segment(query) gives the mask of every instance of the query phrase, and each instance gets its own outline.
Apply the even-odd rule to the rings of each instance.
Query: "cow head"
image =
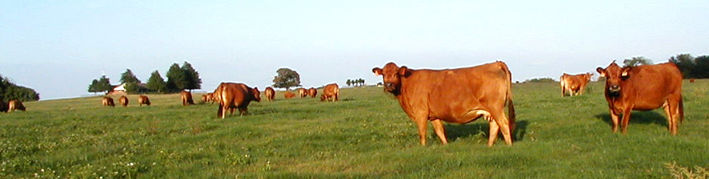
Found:
[[[398,95],[400,90],[401,84],[401,79],[410,76],[411,72],[406,66],[398,67],[394,62],[387,63],[382,69],[376,67],[371,70],[376,75],[383,75],[384,88],[385,90],[394,94]]]
[[[590,81],[591,77],[592,79],[593,73],[587,73],[583,75],[584,80],[586,81]]]
[[[260,102],[261,98],[260,96],[260,92],[257,87],[253,87],[255,88],[251,89],[252,94],[255,101]]]
[[[605,88],[607,94],[611,97],[616,97],[620,95],[621,89],[621,82],[629,78],[629,72],[632,67],[627,67],[623,68],[619,67],[614,60],[608,67],[604,68],[599,67],[595,70],[600,74],[600,77],[606,77],[606,83]]]

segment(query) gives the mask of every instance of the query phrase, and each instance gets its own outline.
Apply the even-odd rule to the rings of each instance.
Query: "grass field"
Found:
[[[469,178],[670,178],[684,168],[696,173],[709,167],[709,80],[698,80],[695,84],[685,81],[683,89],[686,118],[679,128],[679,136],[669,136],[665,114],[660,110],[645,112],[634,112],[626,135],[612,133],[607,104],[602,94],[602,83],[590,84],[590,94],[561,98],[558,83],[538,83],[514,84],[513,89],[517,118],[516,140],[513,146],[505,146],[501,139],[492,147],[486,147],[488,124],[482,120],[463,125],[446,124],[446,131],[450,144],[442,146],[430,128],[427,146],[419,146],[416,127],[406,116],[392,96],[375,87],[343,89],[340,102],[327,103],[311,98],[284,100],[280,92],[274,102],[251,103],[248,116],[234,116],[224,119],[216,119],[217,104],[205,104],[182,107],[178,95],[150,95],[153,105],[149,107],[137,107],[137,96],[129,96],[131,103],[128,107],[102,107],[99,97],[33,102],[25,103],[28,111],[0,115],[0,178],[51,177],[202,178],[206,177],[287,178],[358,178],[362,177]]]

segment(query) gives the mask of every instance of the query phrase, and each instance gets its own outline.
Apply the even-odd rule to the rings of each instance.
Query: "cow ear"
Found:
[[[629,76],[629,71],[632,69],[629,67],[625,67],[627,68],[623,68],[621,72],[621,78],[628,78]]]
[[[406,66],[402,66],[401,68],[400,66],[398,73],[400,76],[407,77],[409,76],[411,72],[410,71]]]
[[[381,69],[377,67],[376,67],[372,69],[372,72],[377,76],[382,75],[382,69]]]
[[[600,77],[605,77],[605,70],[603,68],[599,67],[595,70],[599,73]]]

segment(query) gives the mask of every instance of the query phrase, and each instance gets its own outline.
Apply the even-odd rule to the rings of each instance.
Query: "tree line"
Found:
[[[39,94],[33,89],[22,86],[17,85],[13,83],[6,77],[0,76],[0,101],[6,102],[10,100],[31,101],[35,101],[40,99]]]
[[[346,84],[349,86],[361,86],[365,85],[365,80],[361,78],[357,79],[347,79]]]
[[[201,84],[202,82],[198,72],[194,69],[190,63],[184,62],[181,67],[176,63],[172,64],[166,74],[167,78],[167,81],[163,78],[157,70],[151,73],[151,75],[146,83],[142,83],[133,73],[129,68],[121,75],[120,83],[125,85],[126,92],[131,94],[138,93],[172,93],[184,90],[201,89]],[[115,87],[110,84],[110,79],[104,75],[98,79],[94,79],[87,89],[90,92],[96,93],[101,92],[110,92]]]

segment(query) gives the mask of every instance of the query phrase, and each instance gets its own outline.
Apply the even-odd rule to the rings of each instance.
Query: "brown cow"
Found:
[[[644,65],[633,67],[619,67],[614,60],[606,69],[599,67],[596,69],[601,76],[606,78],[605,90],[604,94],[609,106],[611,118],[613,125],[613,132],[617,132],[619,121],[619,115],[622,114],[622,124],[621,122],[622,133],[626,133],[628,124],[632,110],[638,110],[645,111],[663,107],[668,118],[668,129],[672,135],[676,135],[678,131],[678,119],[681,123],[684,117],[683,105],[681,93],[682,79],[682,75],[677,66],[673,63],[665,63],[653,65]]]
[[[307,96],[308,94],[306,89],[302,88],[298,88],[297,91],[300,97],[303,98]]]
[[[108,106],[113,107],[115,106],[114,101],[111,97],[106,96],[102,98],[102,102],[103,106]]]
[[[690,83],[694,83],[696,81],[694,80],[696,79],[693,78],[689,79],[689,81]]]
[[[193,101],[191,93],[186,91],[181,91],[180,93],[183,106],[192,105],[194,104],[194,101]]]
[[[128,105],[129,101],[127,97],[126,96],[122,96],[120,97],[119,98],[119,103],[124,107],[126,107]]]
[[[505,62],[495,62],[472,67],[440,70],[418,69],[410,69],[405,66],[399,67],[393,62],[386,64],[383,69],[377,68],[371,70],[377,75],[383,75],[384,90],[396,96],[402,108],[418,127],[421,146],[426,144],[427,121],[431,121],[436,134],[443,144],[448,144],[442,121],[462,124],[471,122],[481,117],[487,120],[489,124],[489,135],[488,146],[492,146],[501,132],[507,145],[512,145],[512,136],[515,125],[515,117],[511,88],[511,74]],[[504,108],[507,104],[509,117],[505,115]]]
[[[323,93],[321,96],[321,101],[326,101],[324,100],[331,101],[338,101],[340,93],[339,92],[339,86],[335,83],[334,83],[326,85],[323,89]]]
[[[312,88],[312,87],[308,89],[308,94],[311,98],[315,98],[317,94],[317,90],[316,88]]]
[[[205,93],[207,94],[203,94],[201,98],[201,102],[203,103],[212,102],[212,103],[214,102],[213,97],[212,98],[213,93]]]
[[[284,98],[287,99],[289,99],[295,97],[295,94],[289,91],[286,91],[284,94]]]
[[[570,74],[563,73],[563,74],[560,78],[560,84],[562,92],[562,97],[567,95],[567,91],[569,96],[577,96],[583,94],[586,87],[586,86],[590,80],[593,75],[592,73],[579,74],[575,75],[568,75]]]
[[[8,108],[7,112],[12,112],[16,110],[20,110],[24,111],[26,110],[24,106],[21,101],[17,100],[10,100],[8,103]]]
[[[266,87],[264,91],[266,97],[268,101],[273,101],[275,97],[276,92],[275,91],[274,89],[270,87]]]
[[[237,108],[239,109],[240,115],[244,115],[248,114],[248,106],[251,100],[252,101],[260,102],[260,91],[256,87],[252,89],[246,85],[241,83],[221,83],[214,92],[214,96],[218,99],[219,105],[217,116],[225,119],[227,110],[233,115],[234,109]]]
[[[148,106],[152,105],[151,104],[151,103],[148,97],[144,95],[140,95],[138,98],[138,102],[141,107],[144,104]]]

